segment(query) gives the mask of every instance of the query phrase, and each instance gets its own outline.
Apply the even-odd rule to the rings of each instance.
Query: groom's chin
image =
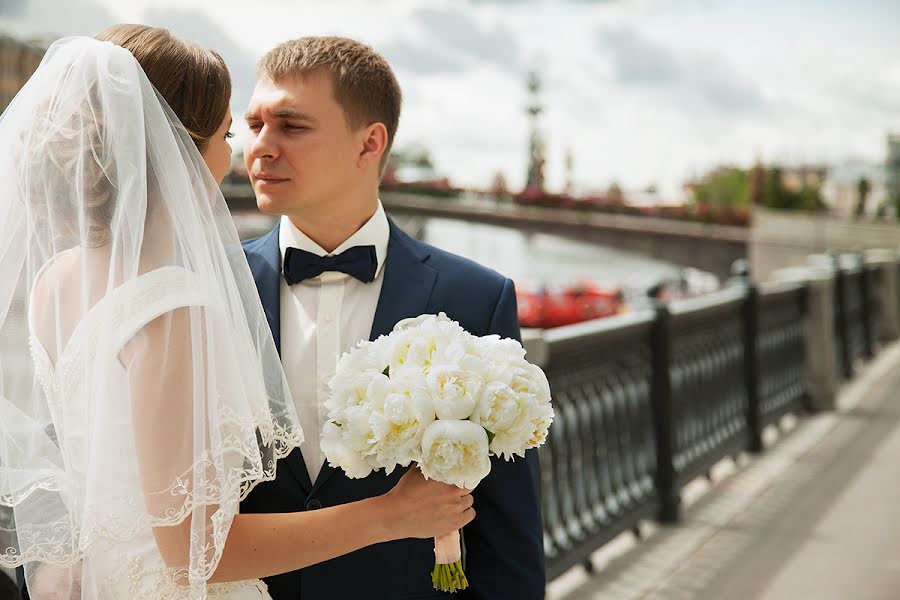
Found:
[[[281,214],[282,210],[281,203],[275,198],[267,194],[256,193],[256,203],[259,211],[264,214],[276,215]]]

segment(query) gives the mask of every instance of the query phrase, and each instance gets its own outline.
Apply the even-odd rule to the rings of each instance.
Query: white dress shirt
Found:
[[[320,448],[320,435],[328,415],[324,405],[329,393],[329,384],[341,355],[352,348],[358,341],[369,339],[383,280],[383,270],[390,234],[389,224],[380,200],[376,212],[359,230],[330,254],[294,226],[286,216],[281,218],[279,240],[283,265],[286,247],[295,247],[321,256],[338,254],[354,246],[374,245],[378,262],[375,279],[367,284],[343,273],[329,271],[291,286],[281,277],[280,290],[281,358],[305,439],[300,448],[312,482],[316,479],[323,465],[324,457]]]

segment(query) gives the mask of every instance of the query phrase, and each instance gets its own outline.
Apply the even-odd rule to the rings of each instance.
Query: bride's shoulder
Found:
[[[41,308],[49,309],[56,299],[68,297],[72,291],[73,285],[80,284],[79,271],[78,265],[81,259],[80,248],[72,248],[56,254],[39,267],[32,280],[30,299],[30,305],[40,313]]]
[[[78,266],[82,259],[81,248],[75,247],[60,252],[54,255],[39,268],[33,280],[33,294],[59,291],[75,278],[78,271]]]

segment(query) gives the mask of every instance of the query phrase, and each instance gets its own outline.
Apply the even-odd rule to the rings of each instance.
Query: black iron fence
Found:
[[[762,430],[787,414],[807,410],[807,318],[809,286],[802,282],[775,284],[758,289],[744,276],[721,292],[698,299],[656,305],[653,309],[540,333],[529,345],[539,349],[552,389],[557,415],[548,441],[540,450],[545,544],[548,576],[552,579],[573,565],[586,564],[591,553],[620,533],[635,529],[639,521],[652,516],[664,522],[678,521],[681,487],[726,457],[763,450]],[[832,280],[833,332],[838,371],[844,379],[852,376],[855,362],[873,356],[878,340],[886,339],[882,329],[880,268],[862,263],[838,266]]]

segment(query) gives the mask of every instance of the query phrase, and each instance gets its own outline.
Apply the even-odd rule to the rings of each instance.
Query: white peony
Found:
[[[360,470],[356,460],[348,461],[346,451],[352,451],[358,459],[365,462],[371,470],[380,467],[375,457],[378,441],[374,429],[377,411],[382,410],[388,395],[392,390],[392,381],[381,373],[366,372],[354,374],[346,372],[346,379],[335,383],[332,395],[325,404],[329,411],[327,428],[329,436],[327,445],[323,430],[321,447],[326,457],[333,466],[339,466],[349,473]]]
[[[360,453],[345,444],[343,428],[330,421],[325,424],[321,438],[321,447],[326,458],[332,467],[343,469],[349,478],[364,478],[372,472],[372,467],[361,457]]]
[[[374,459],[379,468],[383,468],[390,474],[397,465],[407,466],[413,461],[418,461],[420,457],[422,440],[425,429],[435,420],[434,408],[429,397],[423,394],[412,394],[400,387],[396,386],[386,397],[379,410],[373,410],[370,416],[372,434],[374,441]]]
[[[426,315],[401,321],[390,335],[391,342],[388,353],[388,360],[391,372],[406,366],[414,367],[427,374],[433,363],[439,360],[453,347],[471,343],[472,336],[457,323],[450,320],[443,312],[439,315]]]
[[[365,401],[371,382],[381,379],[381,386],[390,381],[383,374],[387,365],[385,354],[386,338],[380,338],[375,342],[362,342],[350,352],[343,355],[337,365],[335,373],[330,383],[331,392],[325,406],[330,410],[345,406],[357,405]]]
[[[477,424],[466,420],[436,420],[425,430],[422,442],[422,457],[419,465],[423,475],[427,478],[469,489],[475,488],[482,479],[487,476],[491,468],[488,450],[488,439],[484,428]]]
[[[501,376],[511,365],[523,368],[528,364],[525,358],[526,351],[518,341],[510,338],[501,338],[496,335],[474,338],[475,352],[479,357],[482,364],[482,368],[485,373],[485,380],[490,381]]]
[[[418,328],[424,324],[432,325],[436,323],[444,323],[454,325],[462,330],[457,323],[449,318],[443,311],[436,315],[432,314],[424,314],[416,317],[404,319],[398,322],[394,327],[393,332],[397,332],[414,328]]]
[[[524,451],[530,447],[530,442],[534,436],[535,427],[533,420],[537,414],[538,403],[536,395],[525,393],[518,393],[509,385],[514,375],[523,371],[517,368],[507,369],[507,377],[489,382],[483,386],[471,420],[487,429],[494,436],[490,441],[490,450],[492,454],[511,460],[514,455],[524,456]]]
[[[424,386],[415,391],[416,394],[427,394],[430,398],[438,419],[453,420],[466,419],[472,414],[478,399],[484,381],[477,372],[452,364],[433,365],[424,380]]]
[[[551,402],[551,393],[549,383],[545,374],[541,368],[531,364],[526,364],[526,368],[516,374],[510,382],[510,387],[520,395],[533,396],[536,400],[531,417],[533,432],[526,447],[531,448],[538,447],[546,440],[549,428],[555,415]]]

